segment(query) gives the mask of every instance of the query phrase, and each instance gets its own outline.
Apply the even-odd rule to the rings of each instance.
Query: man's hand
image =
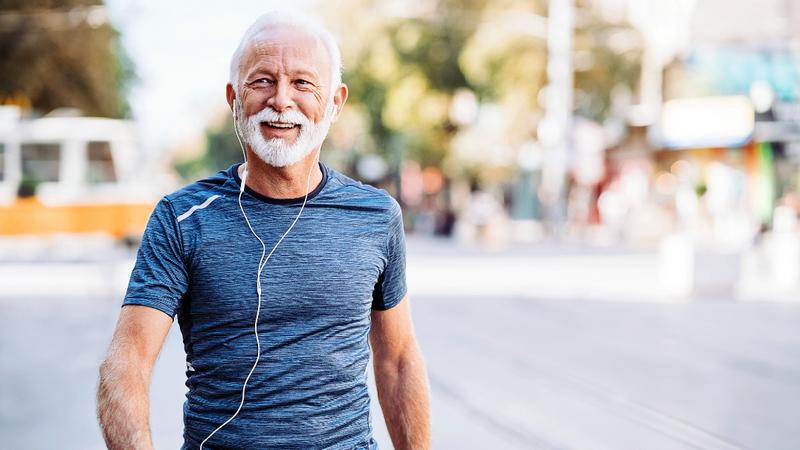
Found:
[[[397,306],[385,311],[373,311],[370,338],[373,354],[375,377],[379,400],[390,436],[396,450],[426,450],[430,448],[430,421],[428,381],[423,359],[415,338],[410,313],[409,300],[405,297]]]
[[[149,426],[149,387],[152,369],[172,322],[171,318],[162,312],[146,306],[129,305],[122,308],[115,333],[106,358],[100,366],[99,384],[97,395],[97,414],[107,447],[112,450],[122,449],[129,450],[148,450],[153,449]]]

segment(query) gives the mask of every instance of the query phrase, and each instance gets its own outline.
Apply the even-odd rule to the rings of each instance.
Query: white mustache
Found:
[[[289,110],[279,113],[270,107],[265,107],[264,109],[248,117],[249,121],[266,122],[278,122],[299,125],[302,127],[309,125],[310,121],[305,115],[298,111],[294,110]]]

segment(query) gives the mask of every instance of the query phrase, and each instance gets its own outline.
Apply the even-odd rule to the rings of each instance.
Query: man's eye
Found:
[[[310,85],[312,84],[308,81],[303,79],[300,79],[296,80],[296,83],[300,85]]]
[[[264,86],[271,85],[272,81],[270,79],[263,78],[255,80],[249,84],[253,86]]]

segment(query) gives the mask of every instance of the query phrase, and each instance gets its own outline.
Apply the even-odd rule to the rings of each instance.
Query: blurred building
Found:
[[[646,53],[656,54],[659,60],[649,66],[645,58],[638,100],[627,111],[629,127],[625,138],[607,151],[608,177],[599,185],[598,206],[600,220],[633,240],[657,241],[661,236],[678,231],[688,232],[702,241],[742,247],[750,244],[759,231],[771,228],[775,208],[783,205],[798,213],[800,158],[800,30],[791,25],[800,22],[800,6],[790,0],[751,1],[687,0],[678,2],[610,1],[595,2],[626,16],[645,36]]]

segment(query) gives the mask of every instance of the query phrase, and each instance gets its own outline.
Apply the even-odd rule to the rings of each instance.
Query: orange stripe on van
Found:
[[[41,235],[55,233],[107,233],[117,238],[130,237],[141,237],[149,217],[156,203],[137,203],[125,204],[113,203],[60,205],[56,206],[45,205],[35,199],[19,199],[10,206],[0,206],[0,235]]]

